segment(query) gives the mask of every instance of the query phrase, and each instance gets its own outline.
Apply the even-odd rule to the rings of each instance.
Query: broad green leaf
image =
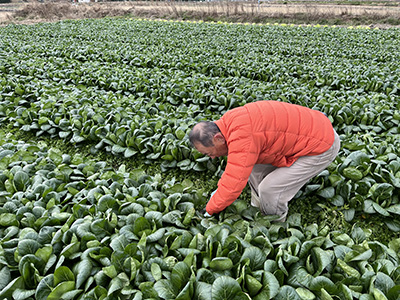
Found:
[[[278,281],[274,275],[272,273],[264,271],[262,277],[262,283],[263,287],[261,291],[258,295],[254,297],[254,300],[272,299],[277,295],[279,291],[280,285]]]
[[[154,288],[156,291],[159,297],[163,299],[175,299],[179,290],[176,289],[170,281],[165,279],[161,279],[155,283]]]
[[[35,289],[31,290],[20,289],[16,289],[13,293],[12,295],[14,300],[22,300],[27,299],[33,295],[35,294]]]
[[[183,288],[179,293],[175,299],[178,300],[190,300],[192,299],[193,291],[193,284],[190,280]]]
[[[221,276],[216,279],[212,285],[211,292],[211,300],[222,300],[229,299],[236,300],[243,299],[244,295],[238,282],[232,278],[227,276]]]
[[[13,292],[17,289],[23,289],[25,285],[24,284],[24,280],[22,276],[19,276],[8,283],[6,287],[3,288],[0,292],[0,299],[4,299],[11,298]]]
[[[210,268],[217,271],[222,271],[229,270],[233,267],[233,263],[230,258],[224,257],[217,257],[213,259],[212,259],[210,263]]]
[[[53,285],[54,285],[54,276],[53,274],[49,274],[40,281],[36,289],[36,291],[35,296],[36,300],[43,300],[47,299],[48,295],[51,293]]]
[[[322,272],[331,262],[331,255],[326,251],[325,251],[318,247],[316,247],[312,249],[312,252],[315,258],[315,260],[317,263],[317,270],[314,276],[319,276]]]
[[[115,251],[124,251],[126,246],[127,246],[129,242],[128,242],[127,238],[123,235],[119,235],[112,239],[111,244],[110,242],[110,247]]]
[[[390,213],[398,214],[399,216],[400,212],[400,204],[396,204],[394,205],[393,205],[387,208],[386,211]]]
[[[388,300],[384,293],[378,289],[377,288],[373,288],[372,293],[375,299],[376,300]]]
[[[195,284],[194,294],[194,298],[200,300],[210,300],[212,297],[212,286],[211,284],[199,281],[196,281]]]
[[[300,299],[305,300],[311,300],[316,299],[316,296],[310,291],[304,288],[299,287],[299,288],[296,289],[297,294],[299,295]]]
[[[67,267],[66,266],[62,266],[58,268],[57,268],[54,273],[54,285],[56,286],[60,283],[67,281],[75,281],[75,276],[71,270]]]
[[[312,280],[310,284],[310,289],[313,291],[320,291],[323,289],[330,293],[331,294],[335,294],[337,290],[337,289],[336,285],[332,282],[332,280],[324,276],[318,276],[313,279]]]
[[[359,271],[354,268],[350,266],[340,259],[338,259],[337,262],[338,265],[348,276],[353,277],[359,279],[361,276],[359,272]]]
[[[387,295],[390,289],[394,287],[395,285],[395,284],[392,278],[389,276],[381,272],[378,272],[376,276],[374,284],[375,288],[380,290],[383,294]]]
[[[4,213],[0,214],[0,226],[6,227],[11,226],[18,226],[19,223],[18,223],[16,215],[11,213]]]
[[[314,277],[309,273],[307,271],[305,267],[299,267],[296,271],[296,278],[299,283],[304,286],[308,288],[310,285]]]
[[[251,296],[255,296],[262,288],[262,285],[257,279],[250,275],[245,275],[245,277],[246,287],[249,292],[250,297]]]
[[[395,285],[397,286],[392,287],[388,292],[386,296],[387,296],[388,300],[396,300],[398,299],[398,295],[400,295],[400,285]]]
[[[280,288],[278,293],[274,298],[274,299],[279,300],[293,299],[294,300],[301,300],[300,296],[299,296],[294,288],[290,286],[286,285],[285,285]]]
[[[52,291],[49,295],[48,294],[47,300],[57,300],[62,299],[62,296],[68,292],[74,290],[75,288],[75,282],[73,281],[66,281],[59,283]]]
[[[0,271],[0,291],[4,288],[10,283],[12,279],[11,275],[10,270],[7,266],[4,266]]]
[[[136,219],[136,220],[133,227],[133,232],[139,237],[143,235],[143,233],[150,234],[151,232],[151,225],[148,220],[144,217],[140,217]]]
[[[373,201],[372,205],[375,210],[375,211],[384,216],[390,217],[389,216],[391,215],[385,210],[387,209],[382,208],[378,203],[374,202]]]
[[[327,292],[323,287],[321,290],[321,300],[334,300],[331,296],[331,294]]]
[[[373,254],[371,249],[369,249],[365,251],[360,253],[360,252],[354,250],[347,253],[346,254],[344,260],[347,264],[347,262],[358,261],[367,261],[372,257],[372,253]]]
[[[111,281],[109,286],[108,289],[107,295],[109,296],[113,294],[113,293],[121,290],[124,286],[124,284],[122,280],[118,277],[113,277]]]
[[[153,277],[156,281],[159,281],[162,277],[162,271],[159,265],[155,263],[152,263],[151,266],[151,273]]]
[[[88,259],[82,259],[76,266],[77,273],[76,276],[76,288],[80,288],[86,281],[90,276],[92,269],[92,264],[90,260]]]
[[[171,282],[174,287],[174,289],[179,290],[181,290],[186,284],[190,277],[190,269],[188,265],[186,263],[182,262],[178,262],[173,268],[171,274]]]
[[[38,249],[40,248],[40,244],[35,240],[29,239],[23,239],[25,240],[20,240],[18,244],[18,252],[20,256],[24,256],[28,254],[35,254]]]
[[[254,271],[257,270],[262,269],[265,261],[266,261],[266,257],[262,250],[256,247],[250,247],[245,249],[242,256],[240,261],[242,262],[248,259],[250,262],[250,266],[249,264],[250,269]]]
[[[24,191],[28,185],[30,181],[30,178],[28,174],[22,171],[18,171],[14,176],[14,185],[16,190],[19,191]]]

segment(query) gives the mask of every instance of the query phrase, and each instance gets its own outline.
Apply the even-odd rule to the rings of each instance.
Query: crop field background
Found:
[[[400,28],[382,30],[315,26],[230,24],[226,23],[157,21],[126,18],[106,18],[96,20],[61,21],[28,26],[11,24],[0,29],[0,299],[202,299],[207,300],[238,299],[399,299],[400,287],[400,156]],[[189,146],[187,135],[192,125],[201,120],[216,120],[227,110],[258,100],[277,100],[298,104],[325,112],[341,137],[342,147],[337,159],[299,192],[291,203],[287,223],[272,223],[273,217],[262,216],[257,209],[250,207],[248,190],[226,210],[211,218],[203,218],[197,211],[204,207],[224,168],[225,160],[206,158]]]
[[[74,3],[68,0],[44,0],[39,2],[35,0],[0,0],[0,24],[18,23],[29,24],[40,22],[52,22],[65,19],[99,18],[106,17],[125,16],[155,19],[190,20],[197,20],[248,23],[277,23],[345,25],[350,26],[364,25],[382,28],[400,25],[400,2],[395,0],[379,0],[375,1],[361,0],[342,0],[321,1],[311,0],[293,0],[285,1],[275,0],[258,2],[258,1],[175,1],[103,1],[87,3]]]

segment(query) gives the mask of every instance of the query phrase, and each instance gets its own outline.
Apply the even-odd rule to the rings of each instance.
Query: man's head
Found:
[[[207,122],[203,121],[195,125],[189,134],[189,139],[191,143],[197,150],[203,154],[207,155],[212,158],[223,156],[226,156],[228,153],[228,148],[224,137],[218,127],[214,122]]]

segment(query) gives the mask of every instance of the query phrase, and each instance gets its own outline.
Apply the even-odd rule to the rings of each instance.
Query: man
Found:
[[[200,152],[212,158],[223,156],[227,156],[227,164],[224,172],[218,183],[218,188],[212,196],[206,206],[207,215],[213,215],[223,210],[235,201],[248,181],[252,191],[251,204],[259,208],[264,215],[279,215],[278,221],[285,221],[288,211],[288,203],[308,180],[317,175],[329,165],[336,157],[340,147],[340,140],[329,119],[321,112],[297,105],[274,101],[259,101],[233,109],[225,113],[222,118],[214,122],[201,122],[195,125],[189,135],[190,142]]]

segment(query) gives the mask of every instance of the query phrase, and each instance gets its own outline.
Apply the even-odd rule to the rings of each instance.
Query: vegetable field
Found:
[[[40,24],[33,26],[8,25],[0,30],[0,299],[74,300],[177,299],[223,300],[256,299],[328,299],[400,300],[400,157],[400,29],[375,30],[358,28],[303,27],[284,25],[251,25],[112,19],[101,19]],[[287,223],[274,223],[250,206],[246,190],[236,202],[218,215],[208,219],[199,214],[224,169],[225,160],[205,157],[189,146],[187,135],[192,125],[201,120],[216,120],[227,110],[258,100],[276,100],[294,103],[322,111],[327,114],[341,138],[342,146],[337,159],[298,193],[292,202]],[[327,216],[326,222],[311,222],[300,212],[292,210],[300,203],[311,206],[311,214]],[[377,239],[368,228],[372,221],[394,236],[389,242]],[[340,218],[349,225],[340,230],[331,218]],[[132,162],[142,168],[131,168]]]

